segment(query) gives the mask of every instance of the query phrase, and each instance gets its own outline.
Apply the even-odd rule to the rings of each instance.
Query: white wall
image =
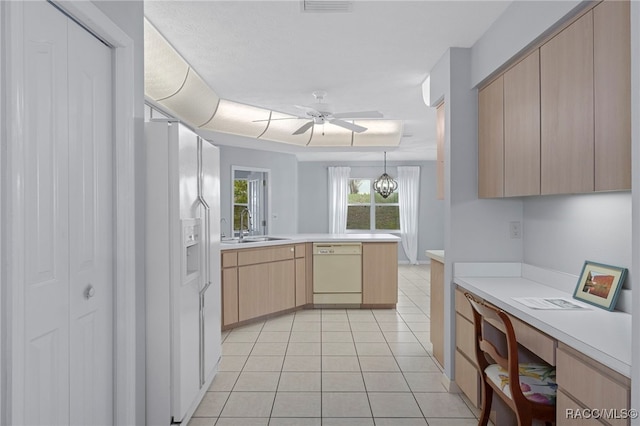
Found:
[[[625,267],[631,269],[632,265],[631,246],[632,242],[631,223],[631,192],[604,193],[585,195],[559,196],[531,197],[524,202],[524,224],[523,228],[524,262],[545,268],[578,275],[585,260]],[[624,288],[631,288],[632,276],[630,275]]]
[[[474,87],[506,62],[521,51],[526,49],[529,44],[581,4],[579,0],[554,1],[514,1],[496,21],[474,45],[472,49],[472,74],[471,83]]]
[[[135,124],[135,155],[134,162],[136,186],[135,191],[135,221],[136,259],[131,259],[132,265],[135,265],[136,283],[136,339],[137,343],[136,352],[136,389],[135,402],[136,412],[136,424],[145,424],[145,289],[145,273],[144,269],[145,249],[144,245],[145,237],[145,207],[144,203],[145,179],[144,120],[144,58],[142,53],[144,49],[143,19],[144,13],[143,1],[139,0],[125,1],[92,1],[100,9],[132,39],[134,44],[134,104],[133,108]]]
[[[469,261],[522,261],[522,240],[508,238],[509,221],[522,221],[522,202],[518,200],[478,200],[477,195],[477,92],[471,85],[471,49],[451,48],[438,63],[431,73],[431,96],[433,100],[445,99],[445,233],[444,237],[445,261],[445,307],[444,330],[445,336],[444,349],[445,373],[451,380],[454,376],[454,341],[455,313],[453,306],[452,266],[454,262]]]
[[[269,234],[289,234],[297,232],[298,215],[297,211],[298,205],[297,201],[298,187],[298,165],[296,157],[290,154],[231,147],[226,145],[219,145],[220,153],[221,217],[226,219],[224,233],[229,236],[231,223],[231,205],[232,199],[231,186],[232,179],[231,166],[241,166],[253,168],[269,169],[270,189],[270,202],[269,207],[270,223]],[[215,139],[211,141],[215,144]]]
[[[300,162],[298,166],[299,182],[299,233],[327,233],[329,229],[328,196],[328,175],[327,166],[346,166],[351,167],[351,177],[376,179],[382,172],[382,164],[367,162],[348,163],[326,162]],[[432,161],[425,162],[387,162],[387,172],[392,176],[397,176],[397,166],[406,165],[420,166],[420,186],[418,235],[418,261],[427,262],[425,250],[443,248],[444,228],[443,224],[444,216],[444,202],[436,199],[436,164]],[[403,249],[399,244],[399,261],[409,261]]]

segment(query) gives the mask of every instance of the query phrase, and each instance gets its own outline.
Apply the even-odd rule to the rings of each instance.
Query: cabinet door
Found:
[[[269,294],[268,301],[269,313],[293,308],[295,305],[295,260],[285,260],[287,261],[274,262],[269,264],[268,273],[268,282]]]
[[[437,153],[437,189],[436,191],[437,199],[442,200],[444,199],[444,160],[445,156],[444,151],[445,129],[445,105],[444,102],[437,106],[436,115],[436,131]]]
[[[270,275],[269,270],[269,264],[259,264],[257,265],[244,266],[238,268],[238,297],[239,301],[238,314],[239,321],[242,321],[271,313],[270,306],[270,295],[268,279]]]
[[[363,270],[362,277],[363,281],[362,290],[362,304],[397,304],[398,280],[397,243],[362,243],[362,264]]]
[[[504,166],[503,99],[503,76],[500,76],[490,84],[479,91],[478,96],[478,198],[494,198],[503,196],[504,180],[503,170]]]
[[[430,274],[431,274],[430,289],[430,307],[431,331],[430,335],[433,348],[434,357],[437,359],[441,366],[444,366],[444,265],[440,262],[432,260]]]
[[[576,193],[589,192],[594,190],[594,137],[593,60],[593,17],[591,10],[540,48],[541,90],[541,194]]]
[[[306,304],[306,276],[307,278],[306,269],[306,258],[296,258],[295,261],[295,306],[301,306]]]
[[[225,326],[238,322],[238,272],[237,268],[228,268],[222,270],[222,325]]]
[[[539,51],[536,50],[504,74],[504,197],[515,196],[540,195],[540,92]]]
[[[630,31],[630,5],[628,1],[604,1],[593,9],[594,35],[594,78],[595,100],[595,191],[631,189],[631,142]]]

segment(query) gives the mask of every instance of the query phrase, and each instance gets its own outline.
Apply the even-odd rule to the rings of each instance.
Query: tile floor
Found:
[[[239,328],[223,333],[222,357],[218,373],[188,426],[357,426],[464,426],[477,424],[477,411],[470,409],[469,402],[457,394],[447,393],[441,383],[441,371],[431,356],[429,313],[429,265],[410,266],[400,264],[398,304],[396,310],[372,310],[342,309],[302,310]]]

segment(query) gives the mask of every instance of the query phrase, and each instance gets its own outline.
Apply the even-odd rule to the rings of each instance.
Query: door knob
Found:
[[[85,292],[85,295],[86,299],[89,299],[95,295],[95,288],[91,285],[90,285],[86,288]]]

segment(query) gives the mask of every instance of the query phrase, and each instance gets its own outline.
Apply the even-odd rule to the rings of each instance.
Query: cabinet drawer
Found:
[[[627,379],[615,372],[565,346],[560,346],[557,351],[557,381],[559,388],[572,397],[581,404],[590,409],[628,409],[630,404],[630,383]],[[609,424],[616,426],[629,424],[627,419],[608,419]]]
[[[272,262],[294,258],[294,246],[290,245],[284,245],[286,246],[267,247],[263,248],[242,250],[238,252],[238,265],[240,266]]]
[[[306,255],[306,251],[305,244],[296,244],[295,247],[295,258],[304,258]]]
[[[509,316],[513,325],[518,343],[527,348],[550,365],[556,365],[556,349],[557,343],[554,339],[516,318]]]
[[[475,355],[475,344],[474,325],[459,314],[456,314],[456,345],[457,349],[475,363],[476,356]]]
[[[457,313],[458,313],[468,320],[473,322],[473,310],[469,302],[464,295],[464,291],[456,287],[455,294],[455,308]]]
[[[237,266],[238,261],[237,256],[237,252],[235,251],[222,251],[221,254],[222,260],[221,258],[222,268],[233,267]]]
[[[222,325],[225,326],[238,322],[238,272],[237,268],[222,269]]]
[[[556,405],[556,425],[559,426],[602,426],[603,424],[599,420],[593,419],[586,419],[581,417],[582,412],[578,413],[575,412],[584,408],[580,404],[576,402],[562,390],[558,390]]]
[[[455,357],[455,379],[456,383],[473,404],[478,407],[480,403],[480,384],[479,375],[477,369],[459,350],[456,350]]]

